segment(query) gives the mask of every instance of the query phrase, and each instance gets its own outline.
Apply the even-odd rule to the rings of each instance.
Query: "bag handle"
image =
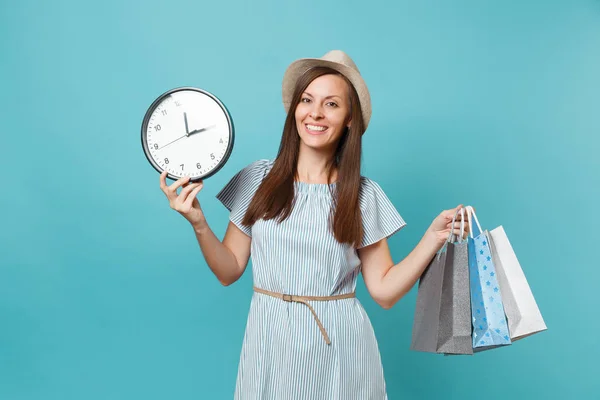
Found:
[[[455,241],[455,235],[453,234],[454,224],[460,211],[461,217],[461,221],[460,236],[458,240],[459,244],[463,242],[463,236],[465,229],[464,225],[465,219],[464,212],[465,212],[464,208],[460,208],[460,209],[456,211],[453,217],[451,228],[447,239],[444,243],[442,249],[438,252],[437,256],[438,260],[442,253],[446,250],[448,243]]]
[[[464,208],[459,209],[461,210],[457,210],[454,215],[448,240],[453,242],[456,241],[456,234],[455,236],[453,232],[454,228],[454,224],[459,211],[461,215],[460,234],[460,235],[458,239],[459,244],[463,242],[463,237],[465,229],[465,223]]]
[[[477,217],[475,212],[472,206],[467,206],[466,208],[468,223],[469,221],[469,233],[471,238],[474,238],[473,233],[473,225],[472,223],[474,219],[480,234],[483,232],[483,231]]]

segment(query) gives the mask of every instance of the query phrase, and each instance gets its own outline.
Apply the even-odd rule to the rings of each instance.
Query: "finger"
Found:
[[[461,230],[461,228],[460,223],[455,223],[453,227],[450,226],[451,224],[448,225],[447,228],[448,229],[452,228],[454,232],[455,231],[461,232],[466,233],[464,232],[468,233],[469,232],[469,228],[467,224],[464,224],[464,225]]]
[[[459,211],[463,206],[464,205],[460,205],[456,207],[456,208],[444,211],[444,215],[447,221],[452,221],[455,217],[456,214],[456,220],[460,221],[460,213],[456,212]]]
[[[202,183],[198,182],[200,183],[191,183],[182,189],[178,197],[177,195],[177,200],[179,200],[179,202],[183,204],[186,200],[191,191],[195,189],[199,186],[202,186]]]
[[[453,226],[451,221],[450,223],[447,224],[447,228],[449,229],[451,228],[456,229],[460,229],[461,227],[461,222],[454,222]],[[466,224],[463,224],[463,226],[466,226]]]
[[[184,205],[186,208],[190,208],[191,207],[193,202],[197,195],[203,187],[203,184],[201,183],[193,189],[190,194],[187,198],[184,203]]]
[[[202,181],[203,180],[197,181],[192,181],[190,177],[187,181],[184,181],[184,183],[182,185],[183,188],[187,187],[187,186],[192,184],[201,183]]]
[[[160,175],[159,178],[160,188],[164,193],[167,187],[166,182],[167,171],[163,171]]]
[[[461,233],[460,229],[455,229],[453,232],[453,233],[456,237],[460,237],[462,233],[462,238],[465,239],[469,238],[468,237],[468,232],[466,231],[464,231]]]
[[[189,211],[192,207],[192,204],[198,193],[203,186],[199,184],[190,185],[190,193],[185,193],[184,195],[180,195],[177,200],[178,205],[176,209],[180,211],[185,210]]]
[[[176,193],[177,189],[185,183],[189,181],[190,177],[182,177],[178,179],[172,184],[168,187],[169,192],[174,193],[172,194]]]
[[[462,233],[463,237],[464,238],[465,238],[466,232],[461,232],[461,230],[459,229],[454,229],[452,232],[454,236],[460,237]]]
[[[183,211],[181,210],[186,208],[185,207],[186,201],[190,192],[200,185],[197,183],[191,183],[181,190],[179,194],[175,199],[171,201],[172,207],[173,208],[178,211]]]
[[[449,223],[454,219],[455,211],[456,210],[446,210],[442,213],[443,215],[445,220]]]

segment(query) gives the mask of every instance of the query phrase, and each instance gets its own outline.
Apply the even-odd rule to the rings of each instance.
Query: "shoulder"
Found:
[[[361,189],[365,188],[369,190],[376,188],[380,188],[380,186],[376,181],[365,176],[361,175],[360,180],[361,185]]]
[[[368,214],[366,215],[376,214],[380,216],[388,216],[397,214],[397,211],[389,195],[387,194],[379,183],[373,180],[363,176],[361,176],[361,182],[359,194],[359,204],[363,215]]]
[[[274,160],[270,159],[259,159],[250,163],[243,168],[242,171],[249,173],[258,175],[262,174],[266,175],[273,165]]]
[[[246,166],[246,168],[250,167],[251,168],[263,168],[261,169],[272,167],[274,160],[272,159],[261,158],[263,159],[258,159],[252,162]]]
[[[361,177],[359,201],[364,231],[364,236],[359,248],[372,244],[386,237],[390,236],[404,227],[406,223],[388,196],[384,191],[380,184],[371,179],[365,177]]]
[[[366,203],[372,201],[378,197],[387,197],[383,189],[376,181],[364,176],[361,176],[360,183],[360,187],[359,196],[361,204]]]
[[[258,182],[262,181],[271,168],[273,164],[273,160],[269,159],[258,159],[248,164],[239,171],[236,174],[239,179],[246,181],[251,181]]]
[[[216,195],[217,199],[224,203],[227,208],[231,210],[235,208],[244,210],[253,197],[255,192],[272,166],[272,161],[268,159],[259,159],[248,164],[240,170],[238,170],[235,174]]]

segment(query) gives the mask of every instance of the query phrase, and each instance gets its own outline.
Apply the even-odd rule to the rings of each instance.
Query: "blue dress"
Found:
[[[261,293],[253,292],[239,363],[235,392],[235,400],[352,400],[387,399],[385,381],[377,341],[368,316],[357,298],[329,301],[310,302],[327,332],[332,344],[326,343],[311,312],[305,304],[285,301]],[[241,221],[257,188],[275,161],[262,159],[251,163],[236,174],[216,196],[230,211],[230,220],[251,238],[251,251],[253,282],[256,287],[275,292],[304,296],[329,296],[354,292],[361,265],[355,247],[337,242],[328,227],[328,216],[332,201],[329,185],[295,182],[295,204],[290,217],[283,222],[259,220],[251,227],[242,225]],[[360,247],[367,246],[393,234],[406,225],[404,221],[379,185],[370,179],[361,177],[360,205],[365,233]]]

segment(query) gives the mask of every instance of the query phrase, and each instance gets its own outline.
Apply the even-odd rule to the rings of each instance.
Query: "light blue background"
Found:
[[[237,126],[236,146],[227,166],[207,182],[199,197],[211,227],[222,238],[229,214],[213,197],[234,173],[255,159],[275,157],[285,116],[280,97],[281,79],[288,64],[299,57],[317,57],[332,49],[343,49],[355,59],[371,90],[374,113],[365,137],[363,173],[380,183],[409,225],[389,241],[396,263],[408,254],[437,213],[460,203],[475,205],[482,225],[491,229],[502,223],[513,244],[550,330],[502,349],[465,357],[447,357],[408,351],[416,294],[413,290],[389,312],[377,307],[360,280],[358,296],[370,314],[379,342],[391,399],[425,399],[590,398],[600,391],[598,376],[598,226],[600,102],[600,2],[596,0],[566,1],[304,1],[286,5],[279,1],[230,2],[204,1],[3,1],[0,6],[0,166],[4,177],[0,192],[0,399],[231,399],[251,292],[251,268],[233,287],[221,287],[205,264],[188,223],[170,208],[158,185],[158,175],[143,156],[139,136],[144,111],[157,96],[170,88],[189,85],[211,90],[228,105]]]

